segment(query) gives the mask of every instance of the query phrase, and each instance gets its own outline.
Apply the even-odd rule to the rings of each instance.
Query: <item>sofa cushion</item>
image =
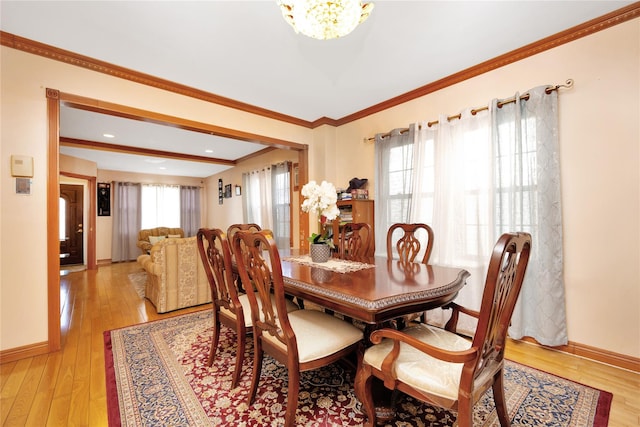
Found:
[[[154,236],[150,235],[148,238],[151,245],[153,245],[160,241],[165,239],[167,237],[165,236]]]

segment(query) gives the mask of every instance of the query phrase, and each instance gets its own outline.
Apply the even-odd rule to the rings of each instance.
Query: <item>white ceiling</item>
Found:
[[[3,31],[256,106],[309,121],[324,117],[339,119],[513,50],[633,3],[629,1],[377,1],[370,18],[351,34],[341,39],[321,41],[296,34],[283,19],[275,0],[243,1],[2,1],[0,5],[0,23]],[[217,139],[211,136],[186,132],[168,135],[176,129],[121,118],[107,124],[105,115],[72,110],[63,112],[61,136],[174,151],[179,140],[179,151],[203,155],[203,147],[216,145],[214,157],[234,159],[263,148],[257,144]],[[155,173],[204,177],[226,168],[215,164],[213,169],[195,169],[207,163],[188,164],[185,172],[178,172],[168,159],[163,165],[174,172],[158,172],[158,164],[135,162],[130,170],[145,172],[140,165],[146,163],[155,168]],[[124,170],[127,161],[119,154],[101,151],[94,160],[100,169]],[[87,151],[63,147],[60,152],[87,158]],[[104,141],[96,133],[117,132],[117,141]]]

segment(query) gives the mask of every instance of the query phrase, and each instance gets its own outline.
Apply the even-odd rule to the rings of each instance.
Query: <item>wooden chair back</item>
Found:
[[[365,223],[346,223],[342,228],[339,240],[339,257],[343,259],[354,260],[358,260],[371,255],[372,235],[371,225]]]
[[[476,330],[473,338],[472,347],[479,350],[475,362],[464,367],[474,374],[472,378],[476,379],[486,370],[494,371],[496,365],[502,366],[507,334],[513,312],[520,293],[530,255],[531,245],[531,236],[527,233],[508,233],[501,236],[494,247],[489,264]],[[452,302],[453,314],[445,328],[455,333],[461,307]]]
[[[236,386],[239,380],[246,341],[246,335],[252,330],[246,326],[245,314],[234,282],[232,268],[232,259],[229,243],[225,234],[222,230],[201,228],[197,234],[198,249],[210,287],[213,301],[213,311],[214,327],[208,365],[212,365],[215,355],[219,339],[220,323],[224,324],[236,332],[238,339],[238,346],[234,376],[232,382],[232,389]]]
[[[253,324],[258,338],[264,333],[274,336],[289,349],[295,353],[295,337],[288,320],[279,252],[269,230],[254,231],[240,231],[234,235],[233,246],[237,254],[236,259],[239,274],[244,286],[248,288],[248,295],[251,303]],[[272,305],[272,295],[273,295],[276,303]],[[281,351],[283,355],[287,351]]]
[[[424,246],[424,254],[420,262],[424,264],[428,264],[433,246],[434,233],[431,227],[426,224],[420,223],[396,223],[391,226],[387,233],[387,259],[393,259],[393,255],[394,243],[400,261],[405,262],[413,262]],[[415,235],[421,231],[425,234],[427,238],[426,242],[421,242]]]
[[[227,238],[230,243],[231,249],[231,253],[234,254],[233,248],[233,244],[232,244],[235,233],[239,231],[261,231],[262,229],[260,225],[253,223],[239,223],[237,224],[233,224],[227,228]]]

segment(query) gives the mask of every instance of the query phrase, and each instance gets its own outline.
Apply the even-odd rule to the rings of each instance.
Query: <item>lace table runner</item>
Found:
[[[304,256],[285,257],[281,259],[284,261],[294,262],[340,273],[352,272],[368,268],[372,268],[376,265],[353,261],[330,258],[327,262],[321,263],[314,263],[309,255],[302,255]]]

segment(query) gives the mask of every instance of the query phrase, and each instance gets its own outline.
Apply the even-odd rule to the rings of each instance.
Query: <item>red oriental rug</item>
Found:
[[[206,366],[212,327],[212,314],[208,310],[104,332],[109,426],[267,426],[280,425],[284,422],[287,375],[286,369],[265,355],[261,380],[255,402],[250,407],[246,402],[250,380],[252,344],[249,339],[244,369],[239,386],[230,391],[235,358],[235,333],[223,326],[217,357],[212,367]],[[607,426],[612,395],[511,361],[505,361],[505,387],[512,426],[597,427]],[[353,391],[354,372],[340,363],[302,374],[296,422],[301,426],[360,426],[365,421]],[[388,426],[454,426],[456,414],[418,402],[408,397],[401,397],[398,403],[396,420]],[[474,426],[499,426],[490,390],[474,408]]]

